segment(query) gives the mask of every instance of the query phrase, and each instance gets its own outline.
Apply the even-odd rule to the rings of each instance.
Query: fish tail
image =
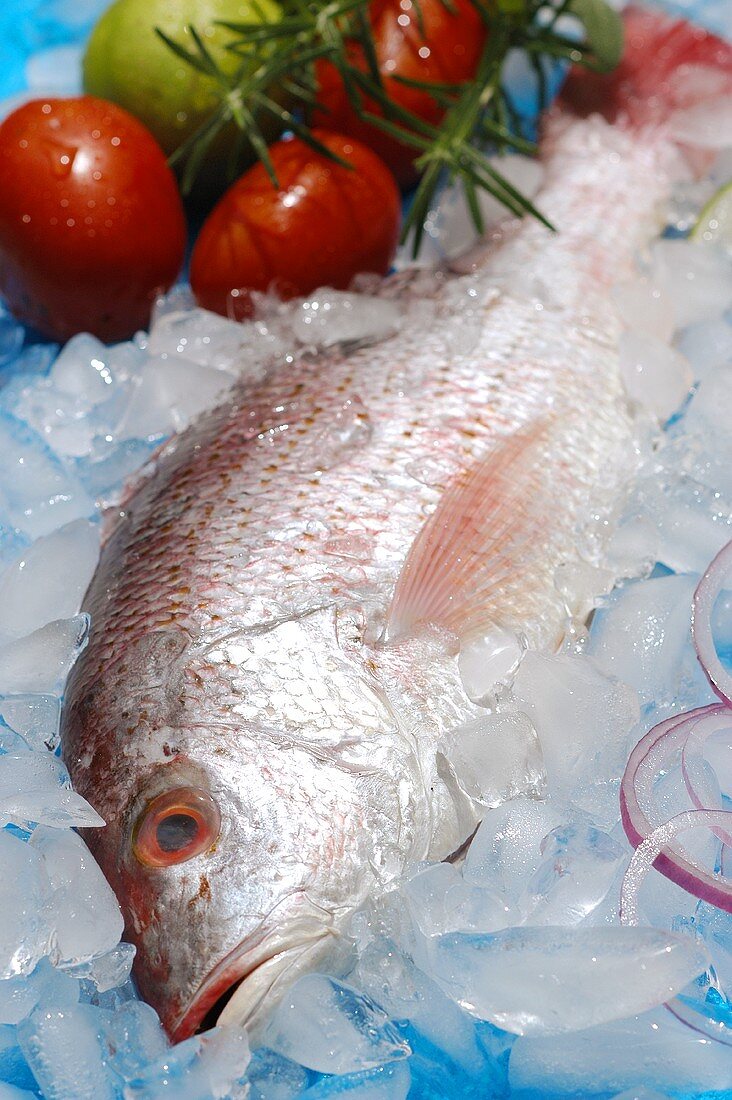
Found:
[[[625,45],[621,63],[610,73],[599,73],[577,68],[571,71],[562,94],[562,103],[565,109],[580,117],[598,113],[614,122],[634,128],[663,123],[677,108],[687,108],[732,92],[732,45],[700,27],[652,9],[630,6],[623,14]]]

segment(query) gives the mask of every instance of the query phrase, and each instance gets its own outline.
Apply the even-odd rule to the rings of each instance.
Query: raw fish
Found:
[[[557,646],[571,617],[584,617],[598,596],[608,534],[640,455],[620,373],[620,324],[610,289],[634,277],[636,255],[658,231],[660,211],[683,161],[668,132],[668,115],[685,89],[668,76],[686,62],[716,67],[732,87],[732,50],[712,37],[661,15],[632,11],[626,16],[627,55],[617,75],[574,79],[543,140],[545,183],[536,201],[558,233],[530,221],[509,226],[466,274],[436,281],[426,304],[404,290],[400,330],[376,346],[303,357],[289,367],[245,378],[222,404],[164,447],[128,492],[107,532],[102,558],[82,608],[92,618],[88,647],[71,675],[63,720],[64,754],[76,788],[108,822],[88,839],[123,907],[140,989],[178,1040],[211,1021],[256,1024],[299,974],[347,950],[343,928],[354,909],[418,860],[446,858],[473,830],[483,810],[462,790],[438,749],[449,733],[486,713],[465,691],[458,660],[487,636],[504,631],[532,649]]]

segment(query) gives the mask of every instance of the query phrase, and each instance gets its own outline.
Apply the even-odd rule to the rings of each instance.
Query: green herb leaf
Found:
[[[567,10],[579,18],[583,25],[585,33],[585,42],[593,54],[591,67],[601,72],[607,72],[616,67],[622,56],[624,40],[623,25],[619,13],[603,0],[570,0]],[[588,64],[589,59],[585,58],[584,63]]]

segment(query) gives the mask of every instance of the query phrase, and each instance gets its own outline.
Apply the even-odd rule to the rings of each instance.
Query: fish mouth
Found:
[[[326,952],[332,937],[327,929],[310,939],[286,946],[279,944],[274,949],[263,943],[252,946],[245,941],[232,950],[206,976],[171,1032],[172,1042],[179,1042],[193,1035],[217,1026],[238,1026],[256,1034],[271,1009],[287,987],[305,970],[310,969]]]

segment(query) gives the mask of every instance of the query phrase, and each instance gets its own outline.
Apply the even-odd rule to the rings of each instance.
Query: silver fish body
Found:
[[[443,735],[482,712],[465,694],[457,665],[461,644],[495,625],[518,631],[531,646],[557,644],[569,616],[585,612],[595,595],[576,569],[569,593],[555,587],[556,569],[585,560],[601,563],[607,519],[618,506],[637,456],[632,423],[618,375],[618,320],[607,291],[630,276],[637,251],[657,228],[657,209],[668,188],[666,143],[595,119],[556,119],[545,147],[546,183],[538,203],[559,230],[555,236],[531,221],[510,227],[476,271],[443,280],[429,301],[405,301],[401,331],[376,347],[297,360],[254,383],[243,380],[224,404],[166,445],[125,500],[84,603],[93,623],[89,646],[71,677],[64,720],[64,751],[76,786],[108,822],[88,840],[123,904],[128,938],[137,945],[139,986],[177,1038],[193,1032],[225,991],[240,983],[221,1018],[245,1023],[302,971],[338,949],[347,915],[416,860],[445,857],[475,828],[476,812],[440,768],[436,750]],[[206,851],[170,866],[145,866],[134,850],[141,819],[158,796],[177,789],[202,791],[217,807],[221,826]],[[413,608],[431,543],[409,557],[441,503],[478,469],[484,488],[492,456],[517,437],[529,439],[534,458],[523,466],[520,450],[493,486],[495,518],[483,526],[455,507],[437,555],[434,584],[448,589],[424,600],[424,616]],[[442,621],[429,623],[430,599],[451,608]],[[494,583],[484,577],[481,556],[497,570]],[[475,565],[462,572],[461,546]]]

